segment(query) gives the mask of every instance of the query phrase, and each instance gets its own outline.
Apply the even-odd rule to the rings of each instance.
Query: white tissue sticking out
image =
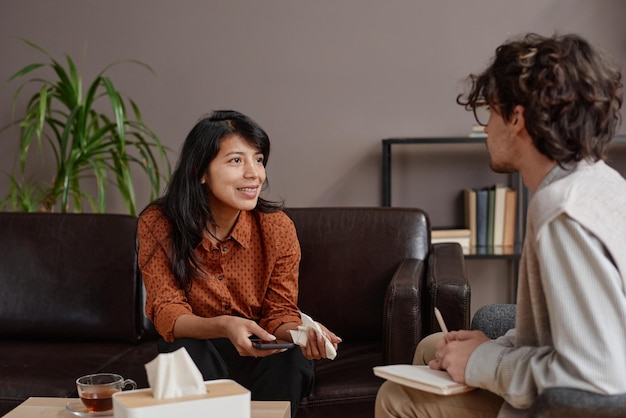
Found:
[[[318,323],[314,321],[311,317],[301,312],[300,313],[302,324],[295,330],[289,330],[292,337],[293,342],[298,345],[304,347],[307,345],[309,329],[313,328],[317,333],[323,337],[325,342],[326,358],[333,360],[336,356],[336,351],[333,345],[323,333]]]
[[[194,395],[201,395],[206,393],[206,387],[203,381],[203,377],[197,367],[184,347],[170,353],[161,353],[154,359],[145,365],[148,380],[154,399],[163,399]]]

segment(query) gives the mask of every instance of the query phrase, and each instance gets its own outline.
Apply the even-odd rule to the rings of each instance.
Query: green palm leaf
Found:
[[[152,68],[137,60],[119,61],[107,66],[89,83],[84,95],[81,75],[71,57],[65,54],[65,65],[56,60],[42,48],[28,40],[22,39],[26,44],[42,53],[48,59],[48,63],[32,63],[20,69],[9,78],[8,82],[21,81],[13,96],[13,112],[15,112],[27,86],[38,86],[35,93],[27,98],[23,116],[0,129],[0,135],[16,124],[20,127],[17,172],[9,176],[11,184],[8,195],[0,201],[0,208],[28,211],[36,210],[83,211],[86,203],[95,212],[105,212],[108,188],[113,187],[119,193],[129,213],[136,214],[135,187],[131,177],[132,167],[138,167],[149,180],[151,200],[161,193],[162,178],[169,177],[171,169],[167,154],[170,150],[163,146],[157,135],[144,124],[138,104],[118,90],[106,72],[112,66],[127,63],[138,65],[154,74]],[[52,155],[55,165],[51,182],[37,182],[25,176],[34,139],[39,153]],[[51,69],[55,77],[48,79],[39,77],[25,78],[45,68]],[[132,112],[130,116],[126,110],[127,103]]]

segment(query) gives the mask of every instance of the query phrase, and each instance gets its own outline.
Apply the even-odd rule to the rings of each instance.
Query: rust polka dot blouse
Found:
[[[272,333],[283,323],[292,322],[301,323],[297,304],[300,249],[294,225],[284,212],[280,211],[270,214],[242,211],[229,239],[215,247],[205,238],[195,250],[203,262],[205,275],[197,275],[189,291],[181,290],[174,277],[169,262],[170,233],[171,225],[158,207],[152,206],[142,213],[138,222],[139,264],[146,289],[146,314],[153,322],[159,334],[167,341],[174,341],[173,330],[176,319],[183,314],[193,314],[203,317],[230,315],[244,317],[255,321],[268,332]]]

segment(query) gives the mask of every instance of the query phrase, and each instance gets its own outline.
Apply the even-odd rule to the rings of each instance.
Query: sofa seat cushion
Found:
[[[114,372],[137,381],[140,387],[146,385],[144,364],[153,358],[156,351],[156,344],[135,345],[120,343],[99,343],[55,342],[22,340],[0,341],[0,377],[0,391],[3,399],[19,399],[24,400],[32,396],[57,397],[77,396],[75,381],[78,377],[88,374],[100,372]]]
[[[333,360],[321,360],[316,363],[315,385],[312,394],[301,403],[301,408],[319,407],[319,406],[357,403],[369,400],[373,405],[378,389],[384,380],[374,375],[372,368],[383,364],[381,341],[374,342],[344,342],[340,344],[337,357]]]

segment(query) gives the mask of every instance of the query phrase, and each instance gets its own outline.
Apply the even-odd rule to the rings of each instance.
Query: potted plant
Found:
[[[35,77],[23,81],[13,95],[13,112],[27,90],[35,92],[27,99],[24,115],[0,130],[4,132],[12,126],[19,125],[19,146],[16,168],[9,175],[10,183],[8,195],[1,201],[0,208],[21,211],[37,211],[84,212],[85,201],[95,213],[105,213],[107,188],[110,183],[118,190],[129,213],[136,214],[136,203],[131,168],[137,167],[149,178],[151,201],[160,193],[163,178],[170,175],[170,167],[165,148],[158,137],[142,120],[139,108],[133,100],[116,89],[111,79],[104,73],[119,62],[109,65],[83,90],[83,79],[70,56],[66,54],[66,66],[59,63],[42,48],[27,40],[22,40],[49,58],[47,62],[30,64],[15,73],[8,81],[23,80],[27,76],[45,68],[52,69],[52,78]],[[27,176],[27,158],[35,140],[39,151],[51,150],[54,161],[54,170],[48,181],[39,181]],[[149,66],[137,61],[122,61],[139,65],[152,72]],[[165,172],[159,167],[160,162],[165,164]]]

